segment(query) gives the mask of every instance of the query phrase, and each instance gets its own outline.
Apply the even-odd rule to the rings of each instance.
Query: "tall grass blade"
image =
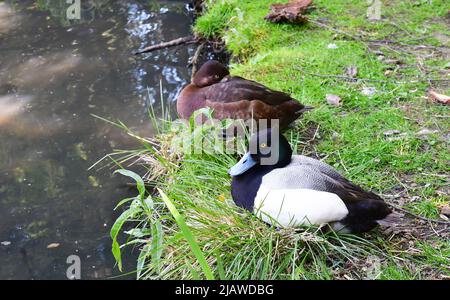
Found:
[[[178,211],[175,206],[172,202],[162,190],[158,188],[158,192],[159,192],[162,198],[172,215],[175,219],[183,235],[188,242],[193,253],[197,259],[205,275],[208,280],[213,280],[214,276],[200,248],[196,242],[194,237],[186,224],[184,219],[182,215]]]

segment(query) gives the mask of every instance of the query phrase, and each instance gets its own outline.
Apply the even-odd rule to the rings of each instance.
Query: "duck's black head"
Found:
[[[236,165],[231,168],[228,172],[233,177],[241,175],[254,168],[262,168],[270,170],[270,169],[281,168],[287,165],[291,162],[292,154],[292,149],[286,138],[282,135],[277,127],[274,128],[262,130],[252,136],[249,143],[249,150]]]
[[[201,66],[201,67],[195,75],[193,79],[193,84],[199,87],[204,87],[220,82],[225,76],[229,75],[229,71],[226,66],[225,66],[219,62],[214,60],[210,60]]]

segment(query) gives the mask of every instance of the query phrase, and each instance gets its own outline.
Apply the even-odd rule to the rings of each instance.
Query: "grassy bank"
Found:
[[[433,89],[443,94],[450,94],[448,83],[449,61],[448,9],[444,1],[390,1],[382,6],[382,21],[368,22],[366,1],[315,1],[315,9],[308,14],[311,21],[305,25],[274,25],[263,20],[271,1],[231,0],[213,2],[204,16],[197,20],[194,30],[198,35],[221,37],[234,57],[231,73],[258,81],[272,88],[288,92],[303,103],[315,106],[315,110],[306,114],[287,135],[297,152],[324,160],[354,182],[381,195],[390,203],[424,218],[443,220],[442,209],[448,205],[448,140],[449,134],[448,107],[429,100],[427,90]],[[405,216],[405,226],[392,231],[376,230],[363,236],[324,234],[311,227],[300,231],[270,228],[251,215],[235,208],[230,195],[230,178],[225,171],[236,162],[237,156],[222,153],[206,154],[181,154],[170,148],[176,138],[194,139],[208,134],[209,128],[202,132],[181,130],[177,123],[166,122],[156,138],[141,140],[143,150],[119,153],[122,159],[116,162],[126,167],[126,162],[137,158],[146,171],[141,174],[147,184],[162,190],[149,195],[141,178],[131,173],[140,188],[139,196],[120,203],[124,211],[111,232],[115,241],[124,223],[132,225],[126,240],[121,239],[122,247],[134,245],[141,253],[137,266],[139,278],[303,279],[370,278],[384,279],[443,278],[450,276],[450,247],[448,226]],[[336,106],[326,103],[327,94],[339,95],[343,104]],[[114,243],[113,251],[120,262],[119,243]]]

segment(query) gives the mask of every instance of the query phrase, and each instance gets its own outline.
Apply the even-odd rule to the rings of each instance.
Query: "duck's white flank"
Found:
[[[275,225],[280,225],[286,227],[303,225],[304,224],[312,224],[317,225],[340,221],[348,215],[348,210],[343,202],[336,194],[308,189],[272,189],[268,188],[262,184],[259,189],[254,201],[254,213],[266,222]],[[277,222],[272,222],[273,218]]]

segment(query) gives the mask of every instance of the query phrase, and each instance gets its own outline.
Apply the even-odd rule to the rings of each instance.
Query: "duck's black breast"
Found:
[[[204,88],[204,94],[209,100],[220,102],[234,102],[244,100],[259,100],[270,105],[277,105],[292,100],[292,98],[288,94],[270,89],[259,83],[239,77],[228,76],[220,82]]]
[[[254,201],[257,193],[261,185],[262,177],[271,170],[256,167],[255,170],[251,170],[239,176],[233,177],[231,185],[231,192],[234,202],[240,207],[252,212],[254,207]]]

